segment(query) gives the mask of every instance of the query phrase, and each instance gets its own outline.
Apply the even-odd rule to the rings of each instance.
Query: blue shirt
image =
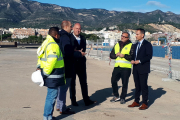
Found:
[[[73,34],[77,41],[80,46],[81,37],[80,39],[80,36],[78,37],[74,35],[74,32]]]

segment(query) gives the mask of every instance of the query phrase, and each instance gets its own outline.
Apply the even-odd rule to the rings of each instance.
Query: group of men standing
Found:
[[[120,101],[121,104],[125,104],[126,101],[125,98],[127,94],[128,84],[129,78],[131,74],[131,69],[133,64],[133,75],[135,86],[135,98],[134,102],[130,105],[127,107],[139,107],[139,110],[144,110],[148,108],[148,87],[147,83],[148,79],[148,75],[150,72],[150,61],[152,57],[153,52],[151,43],[150,43],[144,39],[145,35],[145,30],[140,28],[136,30],[136,38],[138,42],[137,43],[133,45],[130,40],[129,41],[130,36],[128,32],[123,32],[121,36],[121,41],[120,41],[115,45],[110,54],[110,58],[115,60],[115,64],[111,79],[111,81],[113,92],[114,97],[109,101],[114,102]],[[122,81],[122,91],[120,96],[119,98],[118,87],[117,83],[121,77]],[[142,91],[142,104],[141,107],[139,103],[140,99],[140,95]]]
[[[86,40],[81,34],[81,25],[78,23],[75,24],[73,28],[73,33],[71,33],[72,29],[72,25],[70,21],[63,21],[61,24],[61,32],[58,27],[51,27],[49,30],[48,36],[41,46],[42,52],[38,55],[38,59],[37,70],[40,70],[44,81],[44,84],[47,88],[47,93],[44,110],[43,120],[52,120],[52,116],[54,109],[55,101],[57,100],[56,110],[60,112],[60,114],[74,114],[75,112],[70,109],[66,107],[66,93],[69,87],[70,89],[70,94],[71,104],[74,106],[79,106],[76,100],[76,91],[75,87],[76,79],[76,75],[78,75],[81,87],[82,95],[85,105],[88,106],[97,102],[91,100],[88,95],[87,79],[86,68]],[[141,107],[139,107],[140,110],[144,110],[148,108],[148,84],[147,86],[148,75],[150,72],[150,61],[152,58],[152,46],[149,42],[144,39],[145,33],[145,29],[137,29],[136,34],[137,43],[133,45],[129,39],[131,35],[127,32],[123,32],[121,36],[121,40],[115,45],[110,54],[110,58],[115,60],[115,64],[111,80],[112,88],[114,97],[109,101],[114,102],[120,101],[121,104],[125,104],[126,100],[125,99],[127,94],[129,78],[131,74],[131,69],[133,64],[133,74],[135,85],[135,101],[127,107],[137,107],[141,105],[139,104],[140,98],[140,94],[142,91],[142,99],[143,103]],[[121,77],[122,81],[122,92],[119,98],[118,87],[117,83]]]
[[[43,51],[38,57],[37,71],[38,70],[40,70],[44,81],[44,86],[48,87],[47,88],[47,93],[44,110],[43,119],[44,120],[53,120],[52,116],[54,109],[55,101],[57,100],[56,110],[60,112],[60,114],[74,114],[75,112],[71,110],[72,109],[66,107],[66,93],[69,87],[70,89],[70,94],[71,102],[73,106],[79,106],[76,100],[76,93],[75,86],[76,74],[78,75],[81,87],[82,94],[85,105],[88,106],[93,104],[97,101],[93,101],[89,98],[88,93],[87,81],[86,66],[86,56],[85,58],[86,52],[86,39],[82,36],[80,35],[81,29],[81,25],[78,23],[75,24],[73,28],[73,33],[71,33],[72,29],[72,25],[70,21],[62,21],[61,26],[61,30],[60,32],[58,27],[50,27],[48,35],[46,39],[42,44],[40,48],[44,50]]]

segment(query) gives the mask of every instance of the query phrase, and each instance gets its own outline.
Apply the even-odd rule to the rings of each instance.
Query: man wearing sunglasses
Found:
[[[121,104],[125,104],[125,98],[127,94],[128,84],[129,79],[131,72],[132,65],[131,62],[132,57],[133,53],[133,49],[132,42],[129,40],[130,36],[128,32],[123,32],[121,36],[121,41],[117,41],[119,42],[115,45],[110,54],[110,58],[113,59],[115,59],[115,64],[114,69],[112,73],[111,81],[113,92],[114,97],[109,101],[114,102],[120,101]],[[121,95],[119,98],[118,87],[117,83],[120,79],[120,78],[122,79],[122,90]]]

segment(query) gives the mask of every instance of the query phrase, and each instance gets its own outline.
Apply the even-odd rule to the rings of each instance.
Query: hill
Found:
[[[52,26],[60,26],[60,23],[64,20],[69,20],[73,22],[71,23],[75,23],[77,22],[81,23],[83,28],[88,29],[95,29],[115,25],[133,23],[137,23],[138,19],[140,24],[157,23],[155,22],[163,21],[168,22],[180,27],[180,15],[175,14],[171,12],[163,12],[159,10],[157,10],[150,12],[144,13],[136,12],[110,11],[103,9],[76,9],[67,7],[59,6],[54,4],[50,4],[40,3],[35,1],[29,0],[1,0],[0,3],[0,27],[7,27],[5,28],[14,27],[23,27],[44,28],[48,28]]]

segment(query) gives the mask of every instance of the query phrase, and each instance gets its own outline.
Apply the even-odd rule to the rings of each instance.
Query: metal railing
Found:
[[[90,44],[87,44],[87,54],[88,52],[87,56],[89,56],[99,60],[103,60],[108,62],[110,66],[111,65],[114,65],[115,61],[116,60],[111,60],[109,56],[111,51],[114,46],[113,44],[109,45],[111,44],[103,44],[103,40],[99,40],[96,42],[94,42]],[[176,79],[180,80],[180,71],[178,70],[173,70],[172,65],[172,57],[171,44],[170,44],[172,40],[171,34],[170,33],[166,35],[167,37],[167,43],[166,47],[167,45],[168,60],[167,64],[169,67],[170,68],[165,67],[161,67],[151,64],[151,69],[155,70],[160,72],[167,73],[168,77],[168,79]],[[118,43],[115,40],[114,44]],[[166,58],[161,58],[164,59]],[[155,59],[154,60],[155,62]]]

